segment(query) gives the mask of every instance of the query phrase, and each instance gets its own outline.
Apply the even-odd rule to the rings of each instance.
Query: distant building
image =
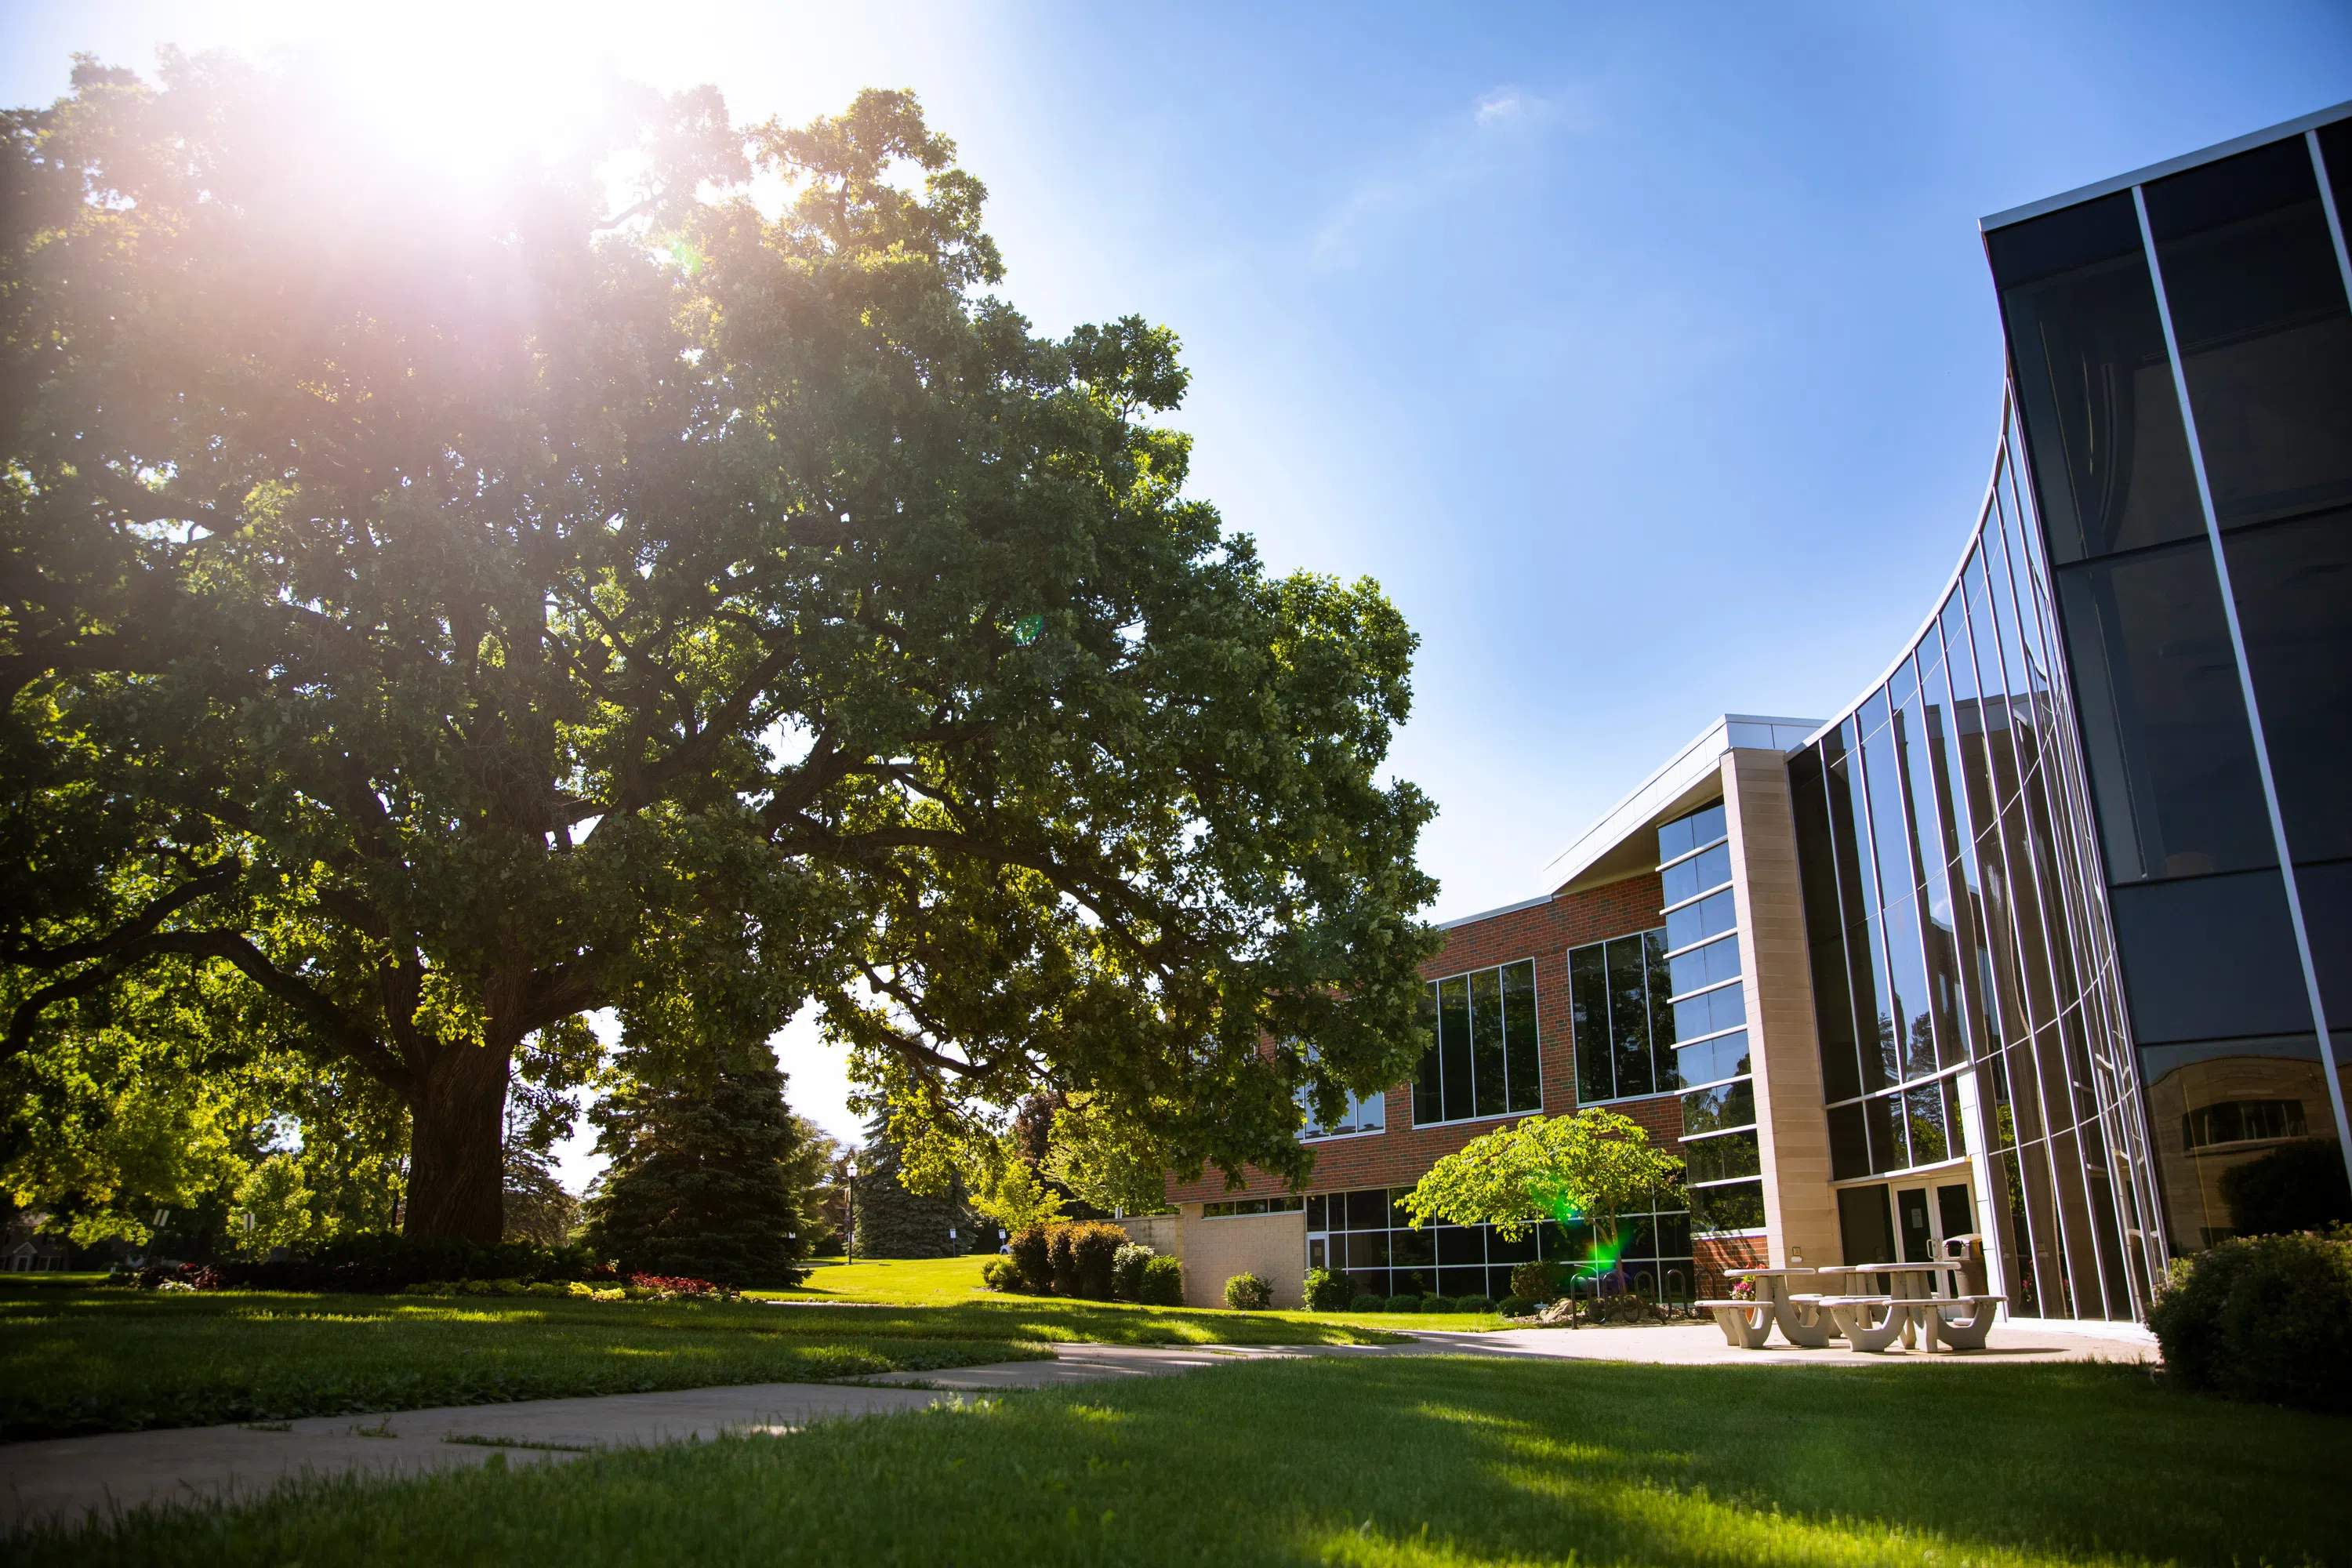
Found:
[[[1620,1278],[1666,1294],[1700,1294],[1727,1266],[1918,1259],[1973,1237],[2011,1318],[2140,1320],[2168,1262],[2249,1226],[2253,1193],[2305,1182],[2290,1211],[2332,1213],[2352,1151],[2341,1037],[2352,1027],[2352,270],[2343,212],[2352,202],[2352,104],[1984,221],[2009,347],[2010,391],[1990,483],[1955,570],[1888,670],[1832,721],[1727,715],[1643,783],[1549,867],[1538,898],[1456,922],[1427,973],[1435,1044],[1416,1078],[1306,1133],[1318,1158],[1308,1191],[1174,1185],[1192,1299],[1214,1300],[1227,1274],[1255,1268],[1293,1305],[1305,1268],[1332,1267],[1373,1293],[1504,1294],[1510,1264],[1537,1255],[1582,1262],[1590,1238],[1557,1225],[1512,1244],[1481,1227],[1409,1228],[1392,1201],[1438,1158],[1517,1116],[1610,1104],[1686,1158],[1689,1205],[1633,1225]]]

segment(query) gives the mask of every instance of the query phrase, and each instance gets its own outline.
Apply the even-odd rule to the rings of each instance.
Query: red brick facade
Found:
[[[1535,960],[1544,1113],[1570,1115],[1578,1109],[1566,955],[1570,948],[1654,928],[1660,923],[1661,890],[1655,873],[1645,873],[1595,889],[1498,914],[1449,930],[1445,947],[1423,971],[1432,980],[1530,958]],[[1513,1119],[1502,1117],[1417,1129],[1412,1124],[1411,1086],[1392,1088],[1386,1095],[1386,1131],[1315,1142],[1316,1166],[1307,1189],[1316,1192],[1412,1184],[1440,1158]],[[1177,1204],[1271,1194],[1285,1190],[1279,1183],[1251,1167],[1245,1188],[1229,1191],[1213,1168],[1193,1184],[1170,1184],[1169,1200]],[[1612,1108],[1638,1121],[1662,1144],[1678,1144],[1681,1132],[1680,1100],[1672,1094],[1615,1103]]]
[[[1694,1240],[1696,1294],[1700,1299],[1723,1299],[1728,1296],[1731,1282],[1723,1277],[1726,1268],[1770,1267],[1765,1236],[1695,1237]]]

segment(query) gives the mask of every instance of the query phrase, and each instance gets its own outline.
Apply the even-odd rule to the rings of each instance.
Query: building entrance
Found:
[[[1944,1178],[1916,1184],[1892,1184],[1897,1244],[1901,1262],[1937,1261],[1946,1256],[1944,1243],[1951,1238],[1978,1236],[1972,1191],[1966,1179],[1952,1180],[1948,1172]]]

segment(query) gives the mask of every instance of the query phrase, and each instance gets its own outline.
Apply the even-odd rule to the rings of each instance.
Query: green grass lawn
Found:
[[[901,1300],[860,1306],[844,1290],[793,1293],[804,1303],[606,1302],[536,1299],[384,1297],[264,1292],[159,1294],[112,1289],[0,1286],[0,1439],[749,1383],[837,1379],[894,1370],[923,1370],[1043,1356],[1051,1343],[1379,1342],[1389,1335],[1294,1314],[1213,1312],[972,1293],[950,1305],[908,1304],[902,1297],[955,1291],[937,1265],[854,1265],[893,1281]],[[816,1278],[850,1277],[847,1266]]]
[[[2305,1563],[2344,1559],[2352,1426],[2341,1420],[2202,1400],[2158,1388],[2142,1371],[2085,1365],[1856,1369],[1685,1368],[1419,1358],[1261,1363],[1008,1398],[928,1414],[821,1425],[800,1435],[604,1454],[562,1467],[478,1471],[396,1483],[317,1482],[250,1509],[140,1517],[94,1534],[46,1533],[10,1543],[22,1559],[133,1564],[524,1563],[784,1563],[1526,1564],[1539,1563],[1804,1564]]]
[[[1098,1310],[1152,1317],[1169,1327],[1168,1310],[1115,1303],[1076,1303],[989,1291],[980,1281],[984,1257],[968,1256],[949,1258],[817,1263],[800,1289],[754,1293],[763,1300],[822,1302],[864,1302],[929,1306],[981,1304],[1009,1310],[1024,1310],[1034,1306],[1077,1307],[1082,1316]],[[1498,1314],[1318,1313],[1292,1311],[1249,1314],[1197,1311],[1180,1315],[1186,1321],[1166,1336],[1130,1342],[1377,1342],[1393,1330],[1488,1331],[1505,1326]],[[1325,1337],[1325,1331],[1352,1328],[1374,1331],[1363,1335]],[[1295,1331],[1275,1326],[1285,1322],[1307,1326]]]

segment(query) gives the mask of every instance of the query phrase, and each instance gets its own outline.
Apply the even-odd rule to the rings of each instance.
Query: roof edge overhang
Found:
[[[1623,868],[1604,865],[1612,854],[1669,812],[1700,805],[1717,793],[1721,755],[1734,749],[1763,748],[1786,752],[1821,725],[1816,719],[1727,713],[1718,718],[1615,805],[1545,868],[1545,879],[1554,889],[1551,898],[1574,890],[1580,880],[1599,869],[1594,884],[1620,879],[1626,872]]]
[[[2212,162],[2352,117],[2352,100],[2153,164],[1983,217],[1979,223],[1980,230],[1988,233]]]

